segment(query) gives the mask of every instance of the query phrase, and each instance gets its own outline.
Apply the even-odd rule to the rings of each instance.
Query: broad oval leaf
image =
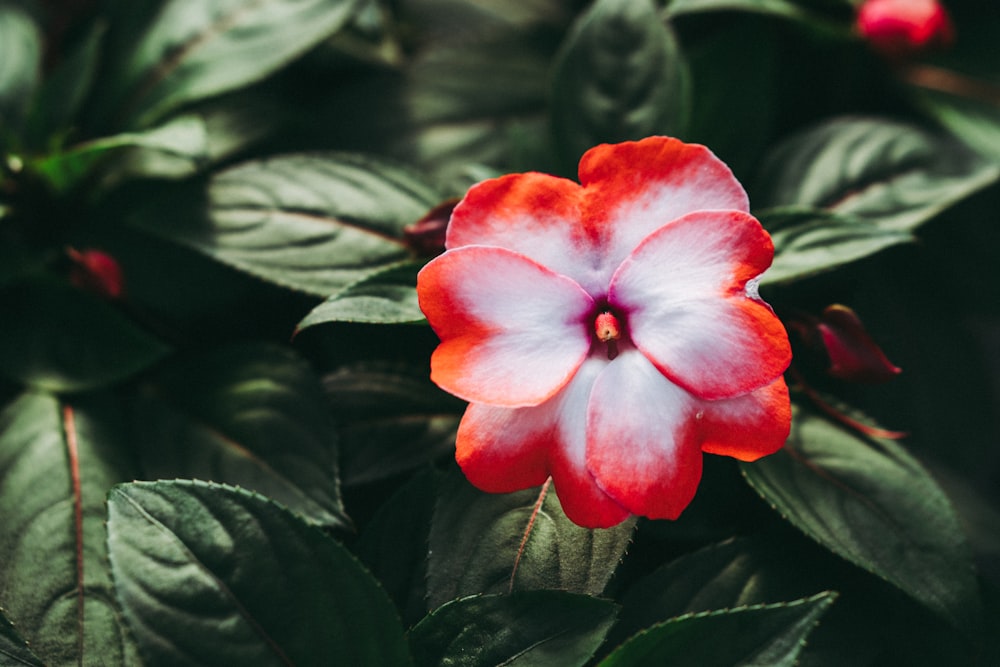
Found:
[[[263,344],[237,344],[173,363],[149,384],[136,400],[135,424],[142,467],[146,478],[200,478],[242,486],[277,500],[313,523],[342,527],[351,525],[341,502],[337,469],[337,430],[322,386],[307,364],[288,348]]]
[[[487,665],[508,665],[512,667],[526,667],[538,665],[581,666],[586,664],[600,645],[615,619],[617,608],[612,602],[588,596],[557,591],[522,591],[507,595],[486,595],[469,597],[449,602],[429,615],[409,631],[409,639],[417,667],[436,667],[440,665],[451,665],[457,667],[479,667]]]
[[[876,223],[817,209],[801,208],[778,208],[758,212],[757,217],[770,234],[775,248],[774,264],[761,276],[760,284],[776,284],[789,283],[866,257],[894,245],[911,241],[914,237],[908,232],[885,229]]]
[[[42,34],[38,26],[27,11],[13,3],[6,2],[0,5],[0,140],[8,140],[7,134],[20,123],[40,78],[42,55]]]
[[[781,603],[715,611],[679,617],[654,626],[636,635],[600,662],[598,667],[644,667],[655,663],[674,667],[729,667],[733,665],[766,665],[770,667],[794,667],[808,636],[837,596],[835,592],[824,592],[809,598]]]
[[[585,151],[598,143],[640,139],[651,134],[684,135],[691,104],[686,62],[671,28],[659,16],[652,0],[621,2],[617,0],[598,0],[576,21],[556,61],[552,97],[552,123],[556,142],[567,164],[574,164]]]
[[[297,332],[319,324],[341,322],[384,324],[401,324],[422,323],[426,321],[418,302],[416,291],[416,275],[423,264],[411,262],[391,267],[363,278],[334,295],[312,310],[297,326]]]
[[[401,228],[415,221],[441,200],[438,194],[418,173],[396,164],[356,154],[328,153],[288,155],[239,165],[216,174],[209,183],[203,205],[192,199],[195,209],[178,211],[176,206],[158,200],[138,214],[133,221],[147,231],[191,247],[223,263],[278,285],[324,297],[334,294],[371,273],[396,264],[408,257]]]
[[[0,290],[0,312],[4,312],[4,323],[0,330],[0,374],[30,386],[50,391],[69,392],[95,388],[121,381],[147,368],[165,356],[169,350],[164,344],[140,329],[111,305],[89,294],[65,285],[43,279],[11,284]]]
[[[630,519],[610,529],[587,529],[576,525],[565,516],[552,489],[531,489],[509,494],[486,494],[473,487],[456,470],[443,485],[433,517],[429,539],[428,602],[432,609],[451,599],[479,593],[497,593],[512,590],[554,589],[599,596],[616,569],[631,539],[636,520]]]
[[[21,636],[45,664],[138,664],[138,656],[120,617],[107,564],[106,532],[104,523],[106,494],[113,485],[136,476],[124,439],[124,424],[114,405],[94,397],[67,404],[50,395],[27,392],[15,400],[0,415],[0,557],[0,588],[3,608]]]
[[[150,21],[147,5],[118,11],[113,27],[118,31],[109,60],[115,67],[104,76],[105,86],[100,92],[97,118],[103,116],[117,121],[116,128],[145,128],[179,106],[236,89],[264,78],[306,51],[340,28],[355,13],[357,0],[208,0],[194,4],[184,0],[165,0]]]
[[[957,142],[931,134],[916,127],[880,118],[840,117],[825,122],[789,138],[770,153],[760,176],[761,186],[753,200],[757,207],[798,206],[817,208],[867,221],[887,231],[909,231],[928,221],[947,208],[993,183],[1000,177],[1000,166],[987,161]]]
[[[812,409],[793,403],[792,432],[783,450],[751,464],[741,464],[743,473],[754,489],[786,519],[829,550],[890,583],[960,628],[972,628],[978,623],[981,607],[971,554],[957,518],[945,494],[925,469],[894,441],[869,439],[832,421]]]
[[[412,665],[398,618],[386,594],[364,568],[341,545],[276,504],[256,494],[226,486],[190,481],[132,483],[115,487],[108,496],[108,546],[115,587],[131,629],[148,665],[332,665]]]

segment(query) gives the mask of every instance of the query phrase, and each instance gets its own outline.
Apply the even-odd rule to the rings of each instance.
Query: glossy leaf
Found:
[[[172,363],[137,400],[135,420],[140,457],[146,478],[190,478],[209,479],[248,488],[277,500],[315,524],[344,527],[350,524],[341,503],[337,471],[337,435],[326,397],[319,382],[307,364],[286,347],[243,343]]]
[[[42,36],[39,28],[26,10],[9,1],[0,4],[0,142],[20,122],[40,77],[42,50]]]
[[[671,28],[661,20],[652,0],[637,0],[625,3],[614,0],[597,0],[575,23],[556,61],[552,97],[552,125],[557,144],[567,164],[574,164],[585,151],[599,143],[638,139],[654,134],[682,136],[687,125],[691,102],[686,62]]]
[[[452,665],[456,667],[479,667],[485,665],[508,665],[512,667],[525,667],[537,665],[556,665],[568,667],[585,665],[600,645],[615,619],[617,608],[612,602],[587,596],[556,591],[522,591],[507,595],[489,595],[469,597],[453,601],[436,610],[415,626],[408,635],[417,667],[434,667],[440,665]]]
[[[430,382],[425,368],[385,363],[359,363],[341,367],[324,377],[324,383],[330,403],[337,419],[341,450],[341,474],[345,485],[357,485],[391,477],[453,452],[455,434],[465,403],[443,392]]]
[[[957,518],[945,494],[931,476],[905,449],[893,441],[868,439],[857,432],[835,423],[810,408],[795,405],[791,434],[785,447],[775,454],[750,464],[741,464],[744,475],[758,493],[796,527],[834,553],[888,581],[930,609],[960,627],[974,627],[978,621],[980,601],[970,553]]]
[[[762,191],[754,200],[755,207],[800,206],[817,208],[869,222],[887,231],[909,231],[931,219],[944,210],[996,181],[1000,174],[1000,166],[986,161],[960,144],[924,131],[916,127],[878,118],[840,117],[815,126],[788,139],[770,154],[761,174]]]
[[[113,404],[94,398],[66,403],[42,393],[25,393],[0,412],[0,500],[0,587],[3,609],[31,650],[46,664],[137,664],[136,651],[123,625],[115,599],[107,563],[106,532],[104,524],[106,492],[112,485],[135,477],[124,436],[123,423]]]
[[[161,200],[144,209],[134,220],[144,229],[189,246],[221,262],[278,285],[325,297],[334,294],[373,272],[396,264],[408,256],[402,237],[402,226],[417,220],[440,199],[420,175],[392,163],[355,154],[329,153],[305,155],[292,155],[239,165],[221,172],[210,181],[206,195],[207,208],[181,211]]]
[[[794,667],[807,638],[821,617],[837,597],[837,593],[825,592],[812,597],[789,602],[717,611],[679,617],[655,626],[636,635],[599,663],[599,667],[636,667],[654,664],[668,664],[672,667],[727,667],[733,665],[766,665],[770,667]]]
[[[168,353],[166,346],[139,328],[112,306],[94,296],[55,282],[36,280],[9,285],[0,292],[0,312],[4,312],[4,324],[0,329],[0,373],[15,381],[50,391],[68,392],[105,386],[128,378],[152,365]]]
[[[585,529],[571,522],[562,511],[553,489],[548,489],[537,515],[532,519],[540,489],[531,489],[509,494],[486,494],[473,487],[455,471],[443,484],[432,522],[429,540],[428,601],[432,609],[452,599],[478,593],[506,592],[510,590],[554,589],[599,596],[616,569],[631,539],[636,520],[628,520],[611,529]]]
[[[179,106],[236,89],[260,80],[288,63],[340,28],[352,15],[358,4],[353,0],[212,0],[193,6],[184,0],[165,0],[152,20],[120,13],[114,26],[119,30],[110,58],[114,68],[104,76],[107,86],[99,92],[99,115],[115,120],[114,128],[146,128]]]
[[[365,277],[343,289],[312,310],[297,326],[298,331],[320,324],[338,322],[347,322],[381,324],[421,323],[426,321],[418,303],[416,292],[416,274],[423,264],[408,263],[386,269]]]
[[[372,577],[341,545],[279,506],[258,495],[231,487],[192,481],[123,484],[112,489],[108,499],[108,545],[115,586],[129,624],[147,665],[328,665],[332,663],[362,665],[412,665],[403,636],[403,630],[388,598]]]
[[[769,209],[758,213],[757,217],[770,233],[775,246],[774,262],[761,278],[761,284],[776,284],[792,282],[864,258],[894,245],[914,240],[909,232],[885,229],[876,223],[826,211],[806,208],[787,208],[783,209]]]

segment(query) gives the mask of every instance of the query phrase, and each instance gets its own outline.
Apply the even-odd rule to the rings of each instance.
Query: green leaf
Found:
[[[355,154],[331,153],[286,156],[238,165],[214,176],[207,187],[207,204],[199,204],[196,198],[184,198],[179,205],[157,200],[133,220],[143,229],[193,248],[221,262],[278,285],[325,297],[334,294],[369,274],[398,263],[409,256],[402,237],[402,227],[421,218],[441,198],[417,173],[392,163]]]
[[[410,631],[409,638],[417,667],[434,667],[440,665],[452,665],[456,667],[480,667],[488,665],[502,665],[516,667],[555,665],[569,667],[585,665],[600,645],[615,619],[617,607],[609,601],[557,591],[524,591],[506,595],[489,595],[469,597],[450,602],[430,614]]]
[[[187,104],[259,81],[296,58],[339,29],[354,13],[357,3],[353,0],[208,0],[193,6],[185,0],[167,0],[160,3],[159,12],[141,28],[134,16],[125,16],[113,24],[118,40],[108,58],[114,68],[103,76],[106,86],[95,99],[100,102],[93,117],[112,119],[104,127],[136,129],[149,127],[170,111]]]
[[[1000,165],[988,162],[958,143],[926,132],[916,127],[878,118],[840,117],[823,123],[791,137],[770,153],[760,176],[761,190],[754,199],[755,207],[796,206],[817,208],[869,222],[887,231],[909,231],[933,218],[942,211],[993,183],[1000,177]]]
[[[916,93],[917,103],[961,141],[987,159],[995,163],[1000,162],[1000,106],[983,101],[930,90],[921,90]]]
[[[69,392],[100,387],[126,379],[161,359],[168,351],[164,345],[136,326],[111,305],[87,293],[45,279],[9,285],[0,291],[0,312],[4,312],[5,324],[0,329],[0,372],[13,380],[48,391]]]
[[[430,381],[425,367],[385,363],[362,362],[341,367],[324,377],[324,385],[338,425],[341,455],[341,475],[345,485],[358,485],[384,479],[407,471],[453,452],[455,435],[465,403],[440,390]]]
[[[66,403],[46,394],[24,393],[0,413],[0,512],[4,518],[0,532],[0,603],[22,637],[45,664],[137,664],[136,651],[122,623],[114,595],[107,562],[104,500],[110,487],[135,475],[124,438],[124,424],[113,404],[95,396]]]
[[[552,488],[546,492],[541,506],[532,519],[540,495],[539,488],[508,494],[486,494],[473,487],[456,471],[443,485],[432,523],[429,540],[428,599],[431,609],[449,600],[477,593],[495,593],[513,590],[554,589],[599,596],[617,567],[631,539],[635,521],[628,520],[611,529],[588,529],[575,525],[564,515]]]
[[[239,344],[171,363],[137,399],[135,417],[139,451],[145,475],[149,478],[202,478],[242,486],[278,500],[313,523],[342,527],[350,525],[341,501],[337,473],[337,439],[335,425],[322,386],[307,364],[289,349],[267,344]]]
[[[378,584],[342,546],[281,507],[260,496],[231,487],[192,481],[119,484],[108,497],[108,545],[115,587],[131,629],[148,665],[331,665],[412,665],[399,621],[388,598]]]
[[[764,210],[756,215],[770,234],[775,247],[774,262],[761,278],[761,284],[776,284],[789,283],[866,257],[893,245],[913,241],[913,236],[908,232],[885,229],[877,224],[849,216],[816,209],[790,207]]]
[[[7,139],[6,134],[21,121],[40,78],[42,53],[42,36],[39,27],[27,12],[13,3],[3,2],[0,6],[0,146]]]
[[[893,584],[920,603],[961,628],[975,627],[981,608],[970,552],[957,518],[945,494],[921,465],[900,446],[891,440],[873,440],[834,422],[812,409],[793,403],[792,432],[783,450],[751,464],[741,464],[744,475],[756,491],[791,523],[834,553]]]
[[[709,612],[679,617],[654,626],[632,638],[599,663],[599,667],[636,667],[661,663],[673,667],[730,667],[735,665],[779,667],[794,667],[807,637],[836,598],[837,593],[825,592],[812,597],[789,602]]]
[[[419,306],[415,287],[417,273],[424,264],[410,262],[382,270],[365,277],[343,289],[312,310],[297,326],[297,332],[319,324],[338,322],[385,324],[424,323],[426,320]]]
[[[617,0],[597,0],[574,24],[555,63],[552,97],[552,122],[556,144],[566,162],[574,165],[586,150],[599,143],[639,139],[652,134],[683,135],[687,125],[691,102],[686,62],[671,28],[661,20],[651,0],[624,2]]]
[[[31,667],[44,667],[44,663],[29,649],[25,641],[16,631],[12,624],[0,613],[0,663],[6,667],[26,666]]]
[[[668,0],[666,11],[669,17],[717,11],[752,12],[803,22],[827,31],[838,32],[846,35],[848,30],[844,22],[838,23],[825,18],[816,11],[816,4],[824,4],[850,17],[854,10],[849,0],[830,0],[825,3],[810,2],[806,0]]]

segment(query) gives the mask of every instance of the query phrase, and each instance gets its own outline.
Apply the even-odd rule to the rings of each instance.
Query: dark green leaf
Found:
[[[983,101],[948,94],[936,91],[922,90],[917,95],[918,103],[940,123],[969,147],[995,163],[1000,162],[1000,106]]]
[[[599,596],[617,567],[631,539],[635,521],[628,520],[611,529],[585,529],[571,522],[562,511],[553,489],[549,488],[537,515],[532,518],[539,496],[539,488],[508,494],[486,494],[473,487],[456,471],[444,484],[435,510],[429,539],[428,600],[432,609],[449,600],[471,594],[502,592],[510,590],[556,589]]]
[[[7,667],[25,666],[30,667],[44,667],[44,663],[29,649],[24,639],[18,635],[14,626],[0,613],[0,665]]]
[[[1000,174],[1000,166],[984,160],[960,144],[928,133],[916,127],[876,118],[841,117],[824,122],[785,141],[770,154],[761,174],[762,191],[754,200],[755,206],[797,206],[817,208],[866,221],[890,231],[909,231],[933,218],[943,210],[995,182]]]
[[[241,486],[274,498],[314,523],[335,526],[349,526],[340,498],[337,471],[337,442],[335,426],[323,388],[306,363],[287,348],[262,344],[235,345],[172,364],[136,402],[136,425],[143,468],[147,478],[203,478]]]
[[[38,26],[26,11],[10,2],[3,2],[0,6],[0,142],[6,139],[5,135],[20,122],[37,85],[40,74],[42,50],[42,36]]]
[[[106,402],[92,398],[80,403],[62,403],[50,395],[27,393],[15,400],[0,415],[0,517],[0,588],[3,608],[19,633],[46,664],[137,664],[136,652],[122,624],[108,572],[104,505],[107,492],[115,483],[134,478],[134,467],[129,461],[120,415]]]
[[[817,3],[806,0],[668,0],[667,13],[670,17],[716,11],[754,12],[804,22],[819,28],[846,34],[847,28],[824,18],[815,11]],[[824,4],[849,16],[854,11],[850,0],[830,0]]]
[[[325,388],[337,420],[340,437],[342,478],[345,485],[356,485],[390,477],[424,464],[453,451],[455,434],[465,403],[441,391],[430,381],[425,366],[412,367],[393,364],[360,363],[340,368],[324,378]]]
[[[635,667],[658,664],[674,667],[722,667],[743,666],[794,667],[806,639],[838,594],[826,591],[812,597],[789,602],[717,611],[679,617],[655,626],[635,636],[599,663],[599,667]]]
[[[955,513],[940,487],[915,459],[892,440],[869,440],[857,432],[835,423],[810,408],[794,405],[792,432],[783,450],[752,464],[740,464],[748,481],[782,516],[820,544],[858,566],[881,577],[959,627],[972,627],[977,623],[980,604],[971,555]]]
[[[297,326],[298,331],[323,323],[342,322],[385,324],[421,323],[426,321],[418,303],[415,286],[417,273],[423,265],[418,263],[407,263],[398,266],[394,266],[365,277],[334,295],[311,311]]]
[[[185,0],[166,0],[140,33],[137,25],[121,21],[114,25],[120,31],[116,49],[109,55],[115,69],[103,76],[107,87],[100,92],[97,114],[116,122],[103,127],[136,129],[148,127],[179,106],[236,89],[260,80],[288,63],[340,28],[354,13],[357,3],[353,0],[210,0],[193,5]]]
[[[756,216],[770,233],[775,246],[774,262],[761,279],[761,284],[776,284],[792,282],[868,256],[893,245],[913,240],[911,233],[886,229],[875,223],[823,210],[803,208],[786,208],[761,211]]]
[[[276,284],[325,297],[335,293],[366,276],[407,258],[401,227],[419,219],[441,199],[418,174],[400,166],[355,154],[332,153],[308,155],[292,155],[239,165],[217,174],[208,185],[206,210],[177,210],[177,206],[158,200],[135,219],[142,228],[191,247],[226,264]]]
[[[4,324],[0,329],[0,372],[12,379],[34,387],[61,392],[95,388],[123,380],[148,367],[167,353],[167,348],[135,325],[112,306],[91,295],[54,282],[40,280],[9,285],[0,292],[0,312],[4,312]]]
[[[586,150],[599,143],[639,139],[652,134],[683,135],[691,108],[687,66],[671,27],[660,19],[652,0],[621,2],[617,0],[598,0],[576,21],[555,64],[552,111],[553,130],[557,145],[566,162],[573,165]]]
[[[149,665],[410,665],[403,630],[388,598],[368,572],[338,543],[269,500],[241,489],[192,481],[123,484],[112,489],[108,499],[108,545],[115,587],[132,631]]]
[[[506,595],[489,595],[469,597],[453,601],[437,609],[413,628],[408,635],[417,667],[434,667],[446,665],[460,667],[511,666],[518,667],[556,665],[568,667],[585,665],[600,645],[615,619],[617,608],[612,602],[587,596],[555,591],[524,591]]]

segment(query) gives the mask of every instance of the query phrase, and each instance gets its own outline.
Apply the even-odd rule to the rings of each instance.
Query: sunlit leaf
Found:
[[[617,0],[597,0],[575,23],[556,61],[553,82],[552,122],[555,139],[567,163],[574,164],[585,151],[598,143],[640,139],[651,134],[684,135],[691,103],[686,62],[670,26],[661,20],[652,0],[621,2]]]
[[[279,501],[308,520],[322,525],[349,526],[341,501],[337,473],[337,437],[333,419],[319,380],[305,362],[287,348],[261,344],[245,344],[232,346],[173,363],[153,381],[137,400],[135,421],[142,466],[147,478],[190,478],[209,479],[251,489]]]
[[[417,667],[434,667],[440,665],[453,665],[457,667],[479,667],[485,665],[508,665],[512,667],[527,667],[537,665],[581,666],[586,664],[599,646],[614,621],[617,609],[613,603],[588,596],[557,591],[524,591],[506,595],[489,595],[469,597],[450,602],[436,610],[415,626],[408,635]]]
[[[600,596],[631,541],[635,520],[628,520],[611,529],[587,529],[576,525],[565,516],[552,489],[548,489],[541,507],[535,512],[540,489],[531,489],[509,494],[488,494],[475,489],[456,471],[443,484],[432,522],[429,540],[428,601],[432,609],[452,599],[478,593],[506,592],[510,590],[555,589]]]
[[[909,232],[886,229],[875,223],[826,211],[806,208],[778,208],[758,212],[757,217],[770,233],[775,247],[774,262],[761,278],[761,284],[787,283],[861,259],[891,246],[914,240]]]
[[[325,297],[330,296],[369,274],[396,264],[408,257],[401,228],[421,217],[441,199],[418,173],[389,162],[354,154],[331,153],[285,156],[239,165],[221,172],[210,180],[203,205],[194,197],[185,200],[183,211],[164,201],[154,202],[135,217],[135,222],[146,230],[189,246],[221,262],[279,285]]]
[[[123,422],[112,403],[92,398],[67,403],[45,394],[28,393],[19,397],[0,414],[0,562],[0,603],[21,637],[46,664],[137,664],[136,652],[121,621],[107,565],[106,533],[104,524],[106,492],[115,484],[133,478],[136,473],[124,439]]]
[[[873,440],[832,421],[810,408],[795,404],[791,435],[783,450],[754,463],[741,464],[744,475],[761,496],[795,526],[833,552],[893,584],[919,602],[960,627],[975,627],[981,607],[970,553],[957,518],[945,494],[923,467],[898,444],[889,440]]]
[[[39,81],[42,55],[42,36],[38,26],[26,11],[14,3],[5,2],[0,5],[0,142],[4,141],[11,128],[19,123]]]
[[[425,319],[418,303],[416,291],[416,274],[423,264],[408,263],[386,269],[365,277],[334,295],[311,311],[297,326],[298,331],[320,324],[336,322],[347,322],[385,324],[422,323]]]
[[[340,28],[352,15],[358,3],[354,0],[212,0],[195,4],[182,0],[166,0],[150,21],[148,5],[141,5],[146,11],[120,15],[113,25],[118,31],[110,57],[113,69],[102,77],[106,85],[99,94],[99,115],[114,122],[102,125],[111,129],[149,127],[166,113],[182,105],[236,89],[264,78],[297,57]]]
[[[957,142],[931,134],[914,126],[879,118],[838,117],[795,135],[772,151],[760,175],[761,190],[754,200],[755,207],[800,206],[817,208],[869,222],[887,231],[910,231],[956,203],[995,182],[1000,175],[1000,166],[983,159]]]
[[[4,312],[4,323],[0,330],[0,372],[12,379],[34,387],[61,392],[95,388],[123,380],[152,365],[167,353],[166,346],[135,325],[111,305],[91,295],[54,282],[37,280],[8,285],[0,293],[0,312]]]
[[[794,667],[807,638],[821,617],[837,597],[837,593],[825,592],[812,597],[788,602],[716,611],[679,617],[654,626],[636,635],[600,662],[598,667],[637,667],[655,664],[670,665],[674,667],[727,667],[733,665],[766,665],[770,667]]]
[[[119,484],[108,497],[108,545],[114,584],[129,624],[148,665],[352,665],[411,665],[401,626],[389,599],[368,572],[338,543],[274,503],[258,495],[231,487],[190,481]]]

